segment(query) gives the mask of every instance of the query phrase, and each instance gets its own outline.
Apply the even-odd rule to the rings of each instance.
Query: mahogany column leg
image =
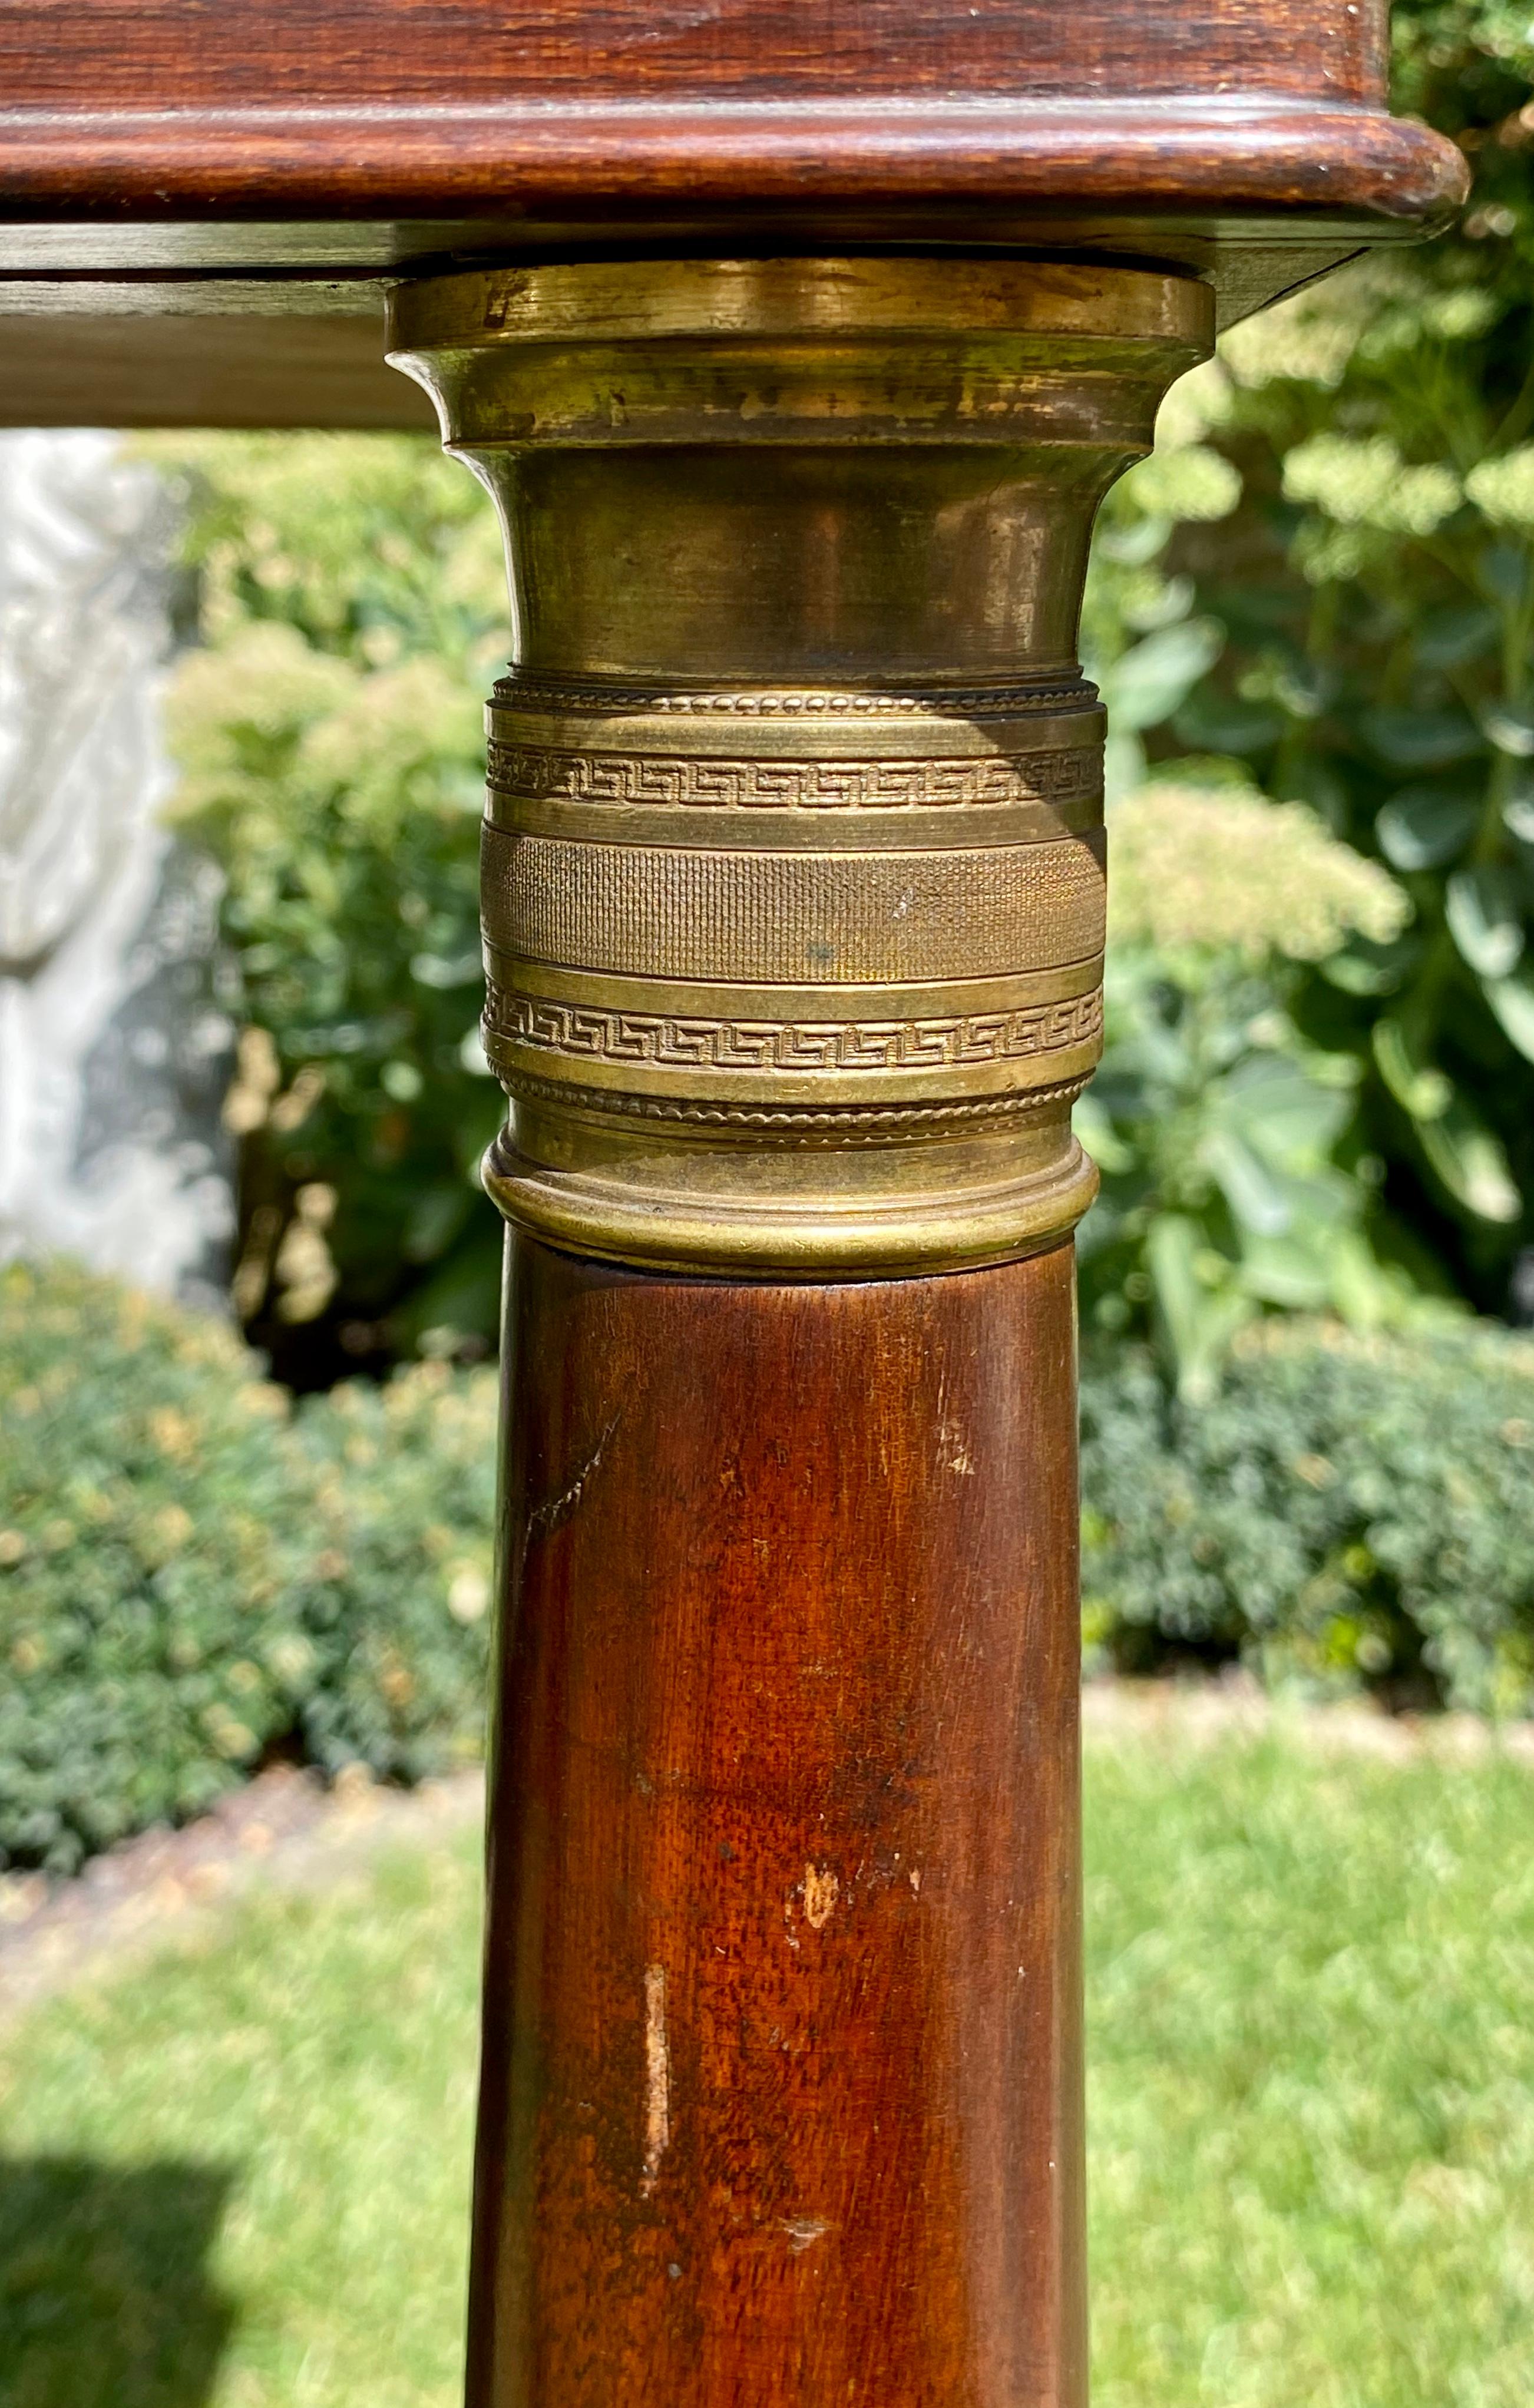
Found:
[[[1095,1186],[1069,1117],[1101,1045],[1102,713],[1073,656],[1091,514],[1111,478],[1147,445],[1160,392],[1208,343],[1209,294],[1186,279],[1071,264],[794,260],[570,265],[457,275],[396,293],[394,356],[435,394],[446,436],[495,494],[507,532],[516,652],[493,699],[484,865],[485,1046],[512,1106],[485,1173],[512,1226],[506,1346],[506,1478],[468,2400],[483,2408],[1083,2408],[1072,1228]]]
[[[1083,2400],[1073,1265],[1068,1246],[996,1269],[884,1284],[720,1285],[611,1270],[518,1240],[508,1298],[507,1371],[514,1406],[506,1522],[506,1627],[499,1685],[469,2400],[479,2408],[613,2403],[1025,2403],[1070,2408]]]

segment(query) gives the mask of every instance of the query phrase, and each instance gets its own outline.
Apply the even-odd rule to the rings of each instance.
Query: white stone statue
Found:
[[[156,817],[171,781],[159,730],[158,686],[168,644],[166,551],[173,522],[161,480],[105,433],[0,432],[0,1254],[62,1252],[190,1300],[222,1306],[222,1259],[233,1218],[218,1116],[232,1034],[209,984],[219,889],[216,870],[175,845]]]

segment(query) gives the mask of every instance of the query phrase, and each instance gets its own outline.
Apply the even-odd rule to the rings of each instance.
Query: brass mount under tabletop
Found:
[[[392,357],[433,393],[446,438],[493,492],[507,533],[516,657],[493,699],[483,885],[488,1057],[512,1099],[512,1121],[487,1158],[487,1184],[512,1220],[569,1250],[656,1268],[792,1278],[940,1270],[1017,1256],[1062,1240],[1092,1197],[1096,1176],[1070,1132],[1070,1107],[1100,1053],[1104,884],[1100,709],[1074,657],[1091,516],[1110,481],[1147,447],[1165,386],[1208,351],[1211,295],[1192,279],[1087,264],[864,259],[559,265],[464,274],[399,288],[392,302]]]

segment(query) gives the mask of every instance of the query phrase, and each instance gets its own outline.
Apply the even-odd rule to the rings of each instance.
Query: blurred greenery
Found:
[[[481,1739],[495,1518],[495,1375],[431,1361],[294,1403],[226,1327],[65,1266],[0,1269],[0,1863],[63,1871],[139,1828],[196,1814],[273,1753],[410,1781],[476,1756]],[[1170,1397],[1146,1348],[1089,1344],[1082,1377],[1085,1632],[1088,1647],[1134,1670],[1191,1652],[1209,1663],[1241,1656],[1267,1678],[1516,1715],[1534,1706],[1534,1539],[1527,1505],[1534,1422],[1534,1342],[1467,1317],[1412,1334],[1350,1334],[1339,1323],[1271,1322],[1240,1334],[1208,1399]]]
[[[1163,1737],[1116,1728],[1085,1749],[1094,2397],[1102,2408],[1524,2408],[1534,2386],[1534,1863],[1527,1847],[1531,1774],[1507,1763],[1384,1762],[1284,1739],[1195,1742],[1173,1715]],[[0,2087],[0,2395],[7,2408],[441,2408],[459,2396],[479,1912],[475,1850],[466,1842],[400,1856],[331,1895],[248,1902],[196,1945],[50,2002],[7,2040]],[[179,2366],[165,2345],[188,2293],[198,2311]]]
[[[1104,508],[1084,622],[1084,652],[1111,707],[1111,793],[1123,799],[1151,781],[1303,807],[1331,837],[1390,873],[1405,907],[1395,920],[1357,913],[1325,944],[1254,939],[1231,879],[1207,896],[1200,942],[1165,946],[1150,929],[1121,959],[1110,996],[1108,1069],[1085,1119],[1104,1142],[1105,1192],[1082,1285],[1089,1323],[1151,1333],[1190,1394],[1206,1391],[1229,1336],[1257,1308],[1325,1306],[1364,1325],[1411,1316],[1410,1293],[1458,1295],[1484,1312],[1534,1314],[1534,20],[1498,0],[1397,0],[1395,98],[1460,141],[1475,170],[1473,201],[1457,231],[1422,250],[1378,253],[1241,326],[1168,400],[1154,459],[1132,471]],[[1283,839],[1253,820],[1245,882],[1260,887]]]
[[[495,1498],[495,1374],[430,1361],[294,1402],[227,1327],[69,1267],[8,1265],[0,1279],[0,1864],[65,1871],[139,1828],[196,1814],[273,1754],[410,1781],[478,1756],[482,1732]],[[1467,1317],[1411,1334],[1349,1332],[1337,1322],[1272,1321],[1240,1333],[1208,1399],[1172,1398],[1144,1346],[1089,1344],[1082,1373],[1084,1628],[1088,1648],[1132,1670],[1192,1653],[1207,1663],[1242,1657],[1264,1677],[1317,1691],[1369,1685],[1398,1703],[1447,1703],[1512,1716],[1534,1708],[1534,1532],[1527,1509],[1534,1431],[1534,1341]]]
[[[421,1363],[385,1386],[348,1383],[294,1409],[228,1327],[65,1266],[0,1268],[0,1862],[69,1872],[86,1856],[154,1823],[197,1814],[276,1750],[334,1769],[358,1759],[381,1775],[414,1779],[480,1752],[495,1489],[495,1375]]]
[[[479,1046],[478,838],[484,767],[480,698],[507,650],[505,580],[494,515],[476,483],[423,437],[215,436],[143,439],[181,496],[199,644],[182,655],[168,698],[169,738],[182,771],[174,817],[218,857],[228,878],[222,917],[246,1029],[226,1118],[243,1143],[236,1309],[280,1378],[306,1387],[414,1352],[481,1351],[495,1326],[501,1228],[477,1183],[478,1160],[503,1110]]]
[[[1355,936],[1379,943],[1396,935],[1410,907],[1388,875],[1331,838],[1303,805],[1275,806],[1247,787],[1147,784],[1119,800],[1109,818],[1113,849],[1103,1068],[1076,1111],[1077,1130],[1102,1170],[1101,1197],[1079,1234],[1082,1301],[1088,1332],[1150,1334],[1187,1399],[1208,1398],[1235,1333],[1266,1308],[1329,1312],[1361,1327],[1420,1325],[1443,1317],[1378,1206],[1379,1166],[1350,1141],[1362,1071],[1354,1054],[1324,1048],[1297,1024],[1295,1006],[1307,967]]]

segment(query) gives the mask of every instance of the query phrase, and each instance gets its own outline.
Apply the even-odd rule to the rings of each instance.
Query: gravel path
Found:
[[[1089,1682],[1083,1692],[1083,1727],[1087,1736],[1109,1740],[1119,1733],[1164,1737],[1170,1745],[1212,1744],[1232,1736],[1256,1737],[1275,1733],[1319,1753],[1362,1755],[1404,1763],[1424,1756],[1443,1762],[1482,1762],[1498,1753],[1534,1769],[1534,1722],[1494,1727],[1479,1717],[1462,1713],[1391,1715],[1364,1701],[1308,1706],[1271,1698],[1244,1673],[1202,1680],[1104,1680]]]
[[[213,1813],[178,1830],[153,1829],[90,1862],[77,1879],[51,1885],[39,1875],[0,1875],[0,2025],[12,2020],[52,1993],[211,1924],[230,1900],[257,1887],[288,1892],[321,1889],[386,1848],[444,1838],[478,1824],[483,1815],[483,1779],[478,1770],[407,1791],[377,1785],[360,1772],[344,1773],[328,1789],[310,1772],[276,1767],[224,1799]]]

